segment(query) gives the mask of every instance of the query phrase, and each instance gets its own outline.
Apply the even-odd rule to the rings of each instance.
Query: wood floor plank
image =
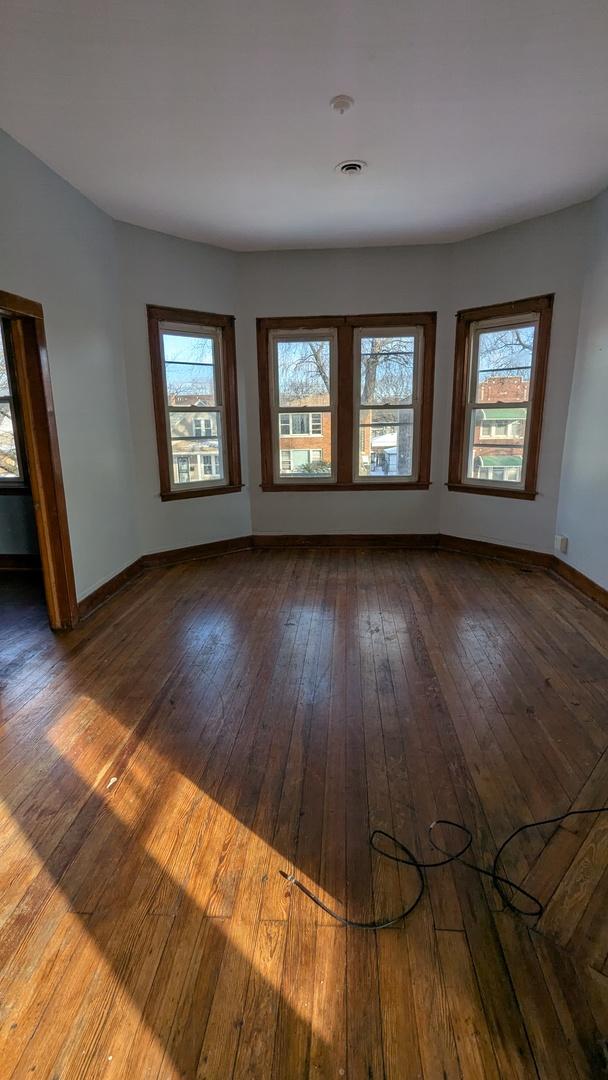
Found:
[[[347,1076],[346,974],[346,930],[334,922],[333,925],[319,925],[316,932],[313,1004],[311,1018],[310,1080],[320,1080],[327,1076]]]
[[[405,1075],[415,1080],[423,1076],[420,1049],[412,971],[409,952],[409,929],[389,929],[378,934],[377,943],[385,1075],[388,1080],[398,1080]],[[428,1069],[425,1075],[433,1075]]]
[[[459,932],[436,931],[442,970],[448,996],[450,1013],[462,1075],[469,1080],[499,1080],[500,1076],[482,1005],[473,965],[465,935]]]
[[[489,882],[458,864],[426,873],[426,894],[406,924],[376,932],[342,927],[278,874],[292,871],[331,907],[357,921],[395,915],[414,896],[416,874],[370,850],[370,829],[393,831],[422,858],[434,858],[425,829],[437,817],[464,822],[473,832],[472,858],[487,868],[505,835],[530,820],[605,802],[608,773],[608,618],[548,574],[458,553],[349,548],[261,550],[147,571],[70,634],[52,636],[36,586],[17,587],[0,574],[0,1053],[3,1075],[161,1080],[341,1077],[352,1079],[599,1077],[608,1019],[607,817],[582,817],[523,833],[509,850],[504,865],[547,905],[536,934],[505,911]]]

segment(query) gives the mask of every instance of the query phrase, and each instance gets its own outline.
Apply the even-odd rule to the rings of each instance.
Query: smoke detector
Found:
[[[367,166],[367,162],[360,160],[355,160],[351,159],[340,162],[334,167],[336,172],[348,176],[359,175]]]
[[[336,112],[340,113],[341,116],[352,107],[354,103],[354,99],[350,96],[345,94],[339,94],[332,98],[330,102],[330,107]]]

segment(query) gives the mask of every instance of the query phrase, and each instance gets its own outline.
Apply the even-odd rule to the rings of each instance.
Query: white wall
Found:
[[[0,131],[0,288],[40,302],[43,306],[78,596],[82,597],[137,557],[140,547],[133,510],[132,454],[126,398],[113,222],[21,146]]]
[[[569,537],[569,548],[565,560],[603,587],[608,588],[608,457],[607,442],[608,420],[608,191],[596,200],[593,207],[591,256],[584,290],[575,368],[567,427],[558,514],[558,532]]]
[[[137,505],[143,551],[150,552],[171,549],[251,534],[251,524],[248,491],[213,497],[162,502],[159,496],[159,472],[153,409],[146,304],[187,308],[231,315],[237,314],[237,257],[234,253],[117,222],[116,229],[121,270],[121,286],[126,365],[137,484]],[[244,380],[239,377],[239,404],[243,481],[247,481],[247,452],[245,418]],[[237,339],[237,364],[239,360],[239,343]],[[241,328],[237,320],[237,336]]]
[[[259,534],[438,532],[442,435],[438,425],[433,445],[432,486],[428,491],[402,491],[274,493],[261,491],[259,422],[255,322],[257,316],[355,314],[398,311],[441,310],[438,326],[438,351],[446,351],[450,328],[445,301],[446,268],[450,258],[450,248],[430,247],[246,254],[240,257],[241,287],[238,348],[247,383],[247,395],[253,532]],[[446,388],[440,377],[436,381],[436,406],[442,411]]]
[[[444,246],[309,252],[256,253],[241,256],[241,283],[239,357],[246,371],[251,463],[251,492],[253,527],[256,533],[440,532],[546,551],[553,549],[563,440],[576,345],[579,305],[589,227],[590,204],[585,204],[470,241]],[[390,311],[438,310],[432,474],[430,491],[279,493],[265,493],[260,490],[260,455],[255,330],[255,316],[389,312]],[[548,292],[556,293],[537,498],[535,502],[447,492],[447,474],[455,323],[454,312],[463,307],[495,303]]]
[[[548,552],[553,551],[564,436],[575,355],[580,302],[589,238],[591,204],[587,203],[455,245],[451,278],[450,305],[453,312],[463,308],[502,302],[547,293],[555,294],[536,501],[529,501],[443,491],[441,510],[440,532]],[[451,420],[447,414],[437,416],[437,425],[447,429]],[[447,378],[451,378],[453,364],[443,359]]]

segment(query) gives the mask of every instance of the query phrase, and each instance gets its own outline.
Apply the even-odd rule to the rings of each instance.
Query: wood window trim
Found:
[[[461,310],[457,312],[448,481],[448,490],[462,493],[533,501],[537,495],[537,479],[546,384],[554,293],[509,302]],[[536,315],[539,319],[532,393],[529,405],[529,431],[524,483],[522,488],[510,489],[505,485],[477,484],[464,478],[464,450],[467,439],[466,422],[470,352],[471,328],[474,324],[488,320],[509,317],[517,318],[526,315]]]
[[[266,492],[373,491],[427,490],[430,486],[430,477],[436,328],[436,312],[421,312],[328,316],[257,318],[257,336],[259,400],[262,477],[261,489]],[[424,329],[423,368],[421,391],[418,476],[411,481],[353,480],[354,383],[354,332],[357,328],[420,326]],[[337,373],[336,435],[337,457],[335,482],[315,482],[276,481],[274,477],[273,452],[269,332],[278,330],[301,330],[308,333],[312,330],[334,330],[337,335]]]
[[[160,480],[160,497],[163,502],[236,493],[242,489],[241,471],[234,316],[177,308],[154,305],[147,305],[148,329],[156,435],[158,452]],[[225,411],[226,483],[211,487],[177,491],[171,488],[171,467],[166,422],[164,382],[164,375],[160,343],[160,325],[164,322],[180,323],[186,326],[207,326],[221,329],[223,333],[222,368],[222,383]]]

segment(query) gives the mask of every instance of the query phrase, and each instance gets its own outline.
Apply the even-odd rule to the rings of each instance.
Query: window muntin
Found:
[[[310,334],[302,331],[271,331],[269,335],[273,472],[275,481],[296,477],[299,481],[312,484],[335,480],[336,335],[334,330],[325,331],[321,330]]]
[[[355,438],[355,477],[360,481],[384,480],[402,482],[415,477],[418,471],[422,374],[422,359],[424,351],[424,334],[421,327],[408,328],[391,327],[374,329],[358,328],[354,336]]]
[[[222,354],[223,344],[221,328],[185,325],[160,321],[159,327],[169,455],[170,487],[172,491],[226,483],[225,462],[226,457],[224,408],[222,378]]]
[[[476,485],[503,485],[522,489],[525,483],[525,471],[529,437],[529,421],[538,335],[538,315],[478,321],[471,325],[469,343],[469,369],[465,427],[466,438],[463,474],[466,483]]]
[[[25,476],[24,457],[20,443],[20,439],[11,373],[4,325],[0,321],[0,486],[11,487],[25,485]]]

